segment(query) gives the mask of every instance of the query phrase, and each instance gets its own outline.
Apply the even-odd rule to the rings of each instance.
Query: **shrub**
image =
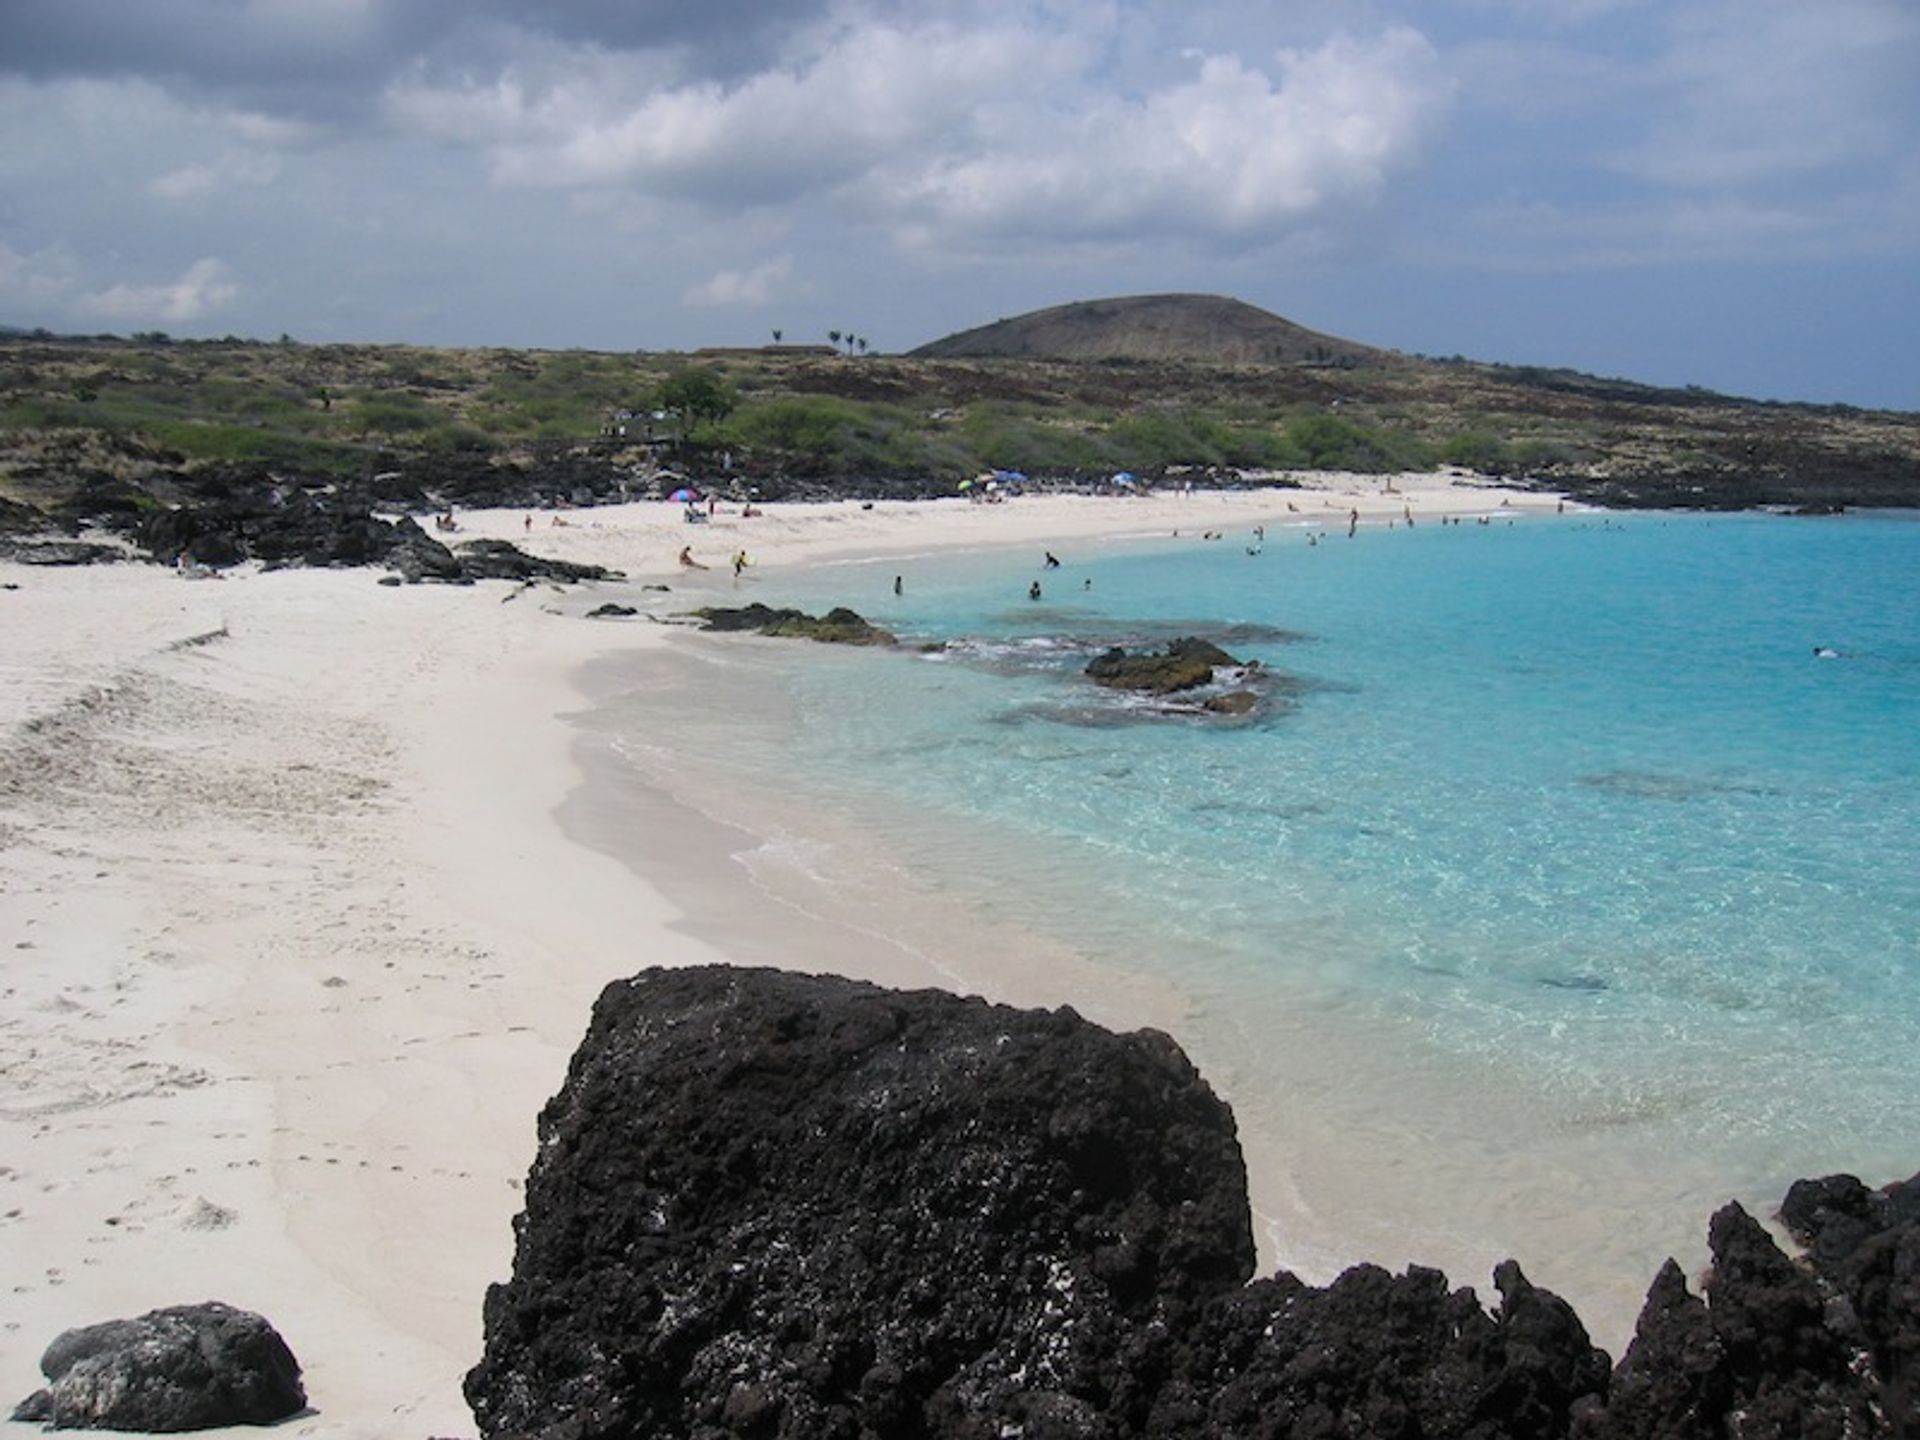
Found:
[[[442,415],[425,401],[402,392],[392,392],[362,398],[354,403],[351,414],[352,422],[365,431],[394,435],[423,432],[431,429],[441,422]]]
[[[307,470],[341,473],[353,472],[364,464],[364,453],[356,448],[253,426],[186,420],[164,420],[146,428],[145,435],[155,443],[191,459],[218,461],[260,460]]]
[[[1429,469],[1433,458],[1430,448],[1408,433],[1375,428],[1327,412],[1313,412],[1288,422],[1282,437],[1287,452],[1299,458],[1293,462],[1307,469],[1371,472]]]
[[[842,449],[859,424],[860,414],[851,402],[820,396],[785,396],[741,407],[727,432],[746,444],[800,454],[824,454]]]
[[[1455,434],[1440,447],[1440,458],[1447,463],[1490,475],[1509,474],[1515,467],[1513,454],[1505,442],[1485,430],[1469,429]]]

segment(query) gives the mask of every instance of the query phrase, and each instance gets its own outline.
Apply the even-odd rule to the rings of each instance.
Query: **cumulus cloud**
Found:
[[[103,319],[137,323],[159,321],[178,324],[196,321],[229,306],[241,293],[229,267],[217,258],[203,258],[189,267],[179,279],[169,283],[141,285],[123,283],[81,296],[75,306],[80,313]]]
[[[496,180],[504,184],[555,187],[630,185],[732,205],[776,203],[854,179],[888,156],[962,132],[974,106],[1019,84],[1041,82],[1050,42],[1004,25],[968,31],[937,22],[913,28],[880,24],[831,30],[782,64],[730,82],[702,76],[663,82],[659,55],[615,56],[596,51],[543,67],[518,64],[494,76],[441,79],[424,70],[391,87],[386,108],[396,122],[447,143],[479,142],[491,152]]]
[[[1450,95],[1431,46],[1415,31],[1401,26],[1369,41],[1340,36],[1315,49],[1282,51],[1270,72],[1230,56],[1207,56],[1191,78],[1133,99],[1099,96],[1075,118],[1056,113],[1035,124],[1008,124],[1002,143],[972,153],[942,157],[918,176],[895,174],[900,209],[933,233],[1002,231],[1063,239],[1113,239],[1139,234],[1183,234],[1229,242],[1259,242],[1331,208],[1375,195],[1393,172],[1411,159]]]
[[[709,307],[750,307],[764,305],[789,293],[793,270],[792,256],[782,255],[747,270],[723,270],[687,290],[683,296],[684,302],[691,305]]]
[[[1449,93],[1431,44],[1409,27],[1280,52],[1265,66],[1222,53],[1182,61],[1177,77],[1125,94],[1104,70],[1098,7],[1069,26],[1039,24],[1034,17],[826,27],[780,65],[728,84],[704,78],[654,85],[606,59],[541,77],[514,70],[487,79],[414,75],[388,92],[388,111],[397,123],[444,142],[484,145],[499,184],[556,187],[627,187],[734,208],[820,198],[907,233],[1073,238],[1175,233],[1245,244],[1323,210],[1376,194],[1442,113]]]

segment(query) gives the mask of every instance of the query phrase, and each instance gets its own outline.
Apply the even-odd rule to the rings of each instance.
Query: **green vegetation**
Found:
[[[1619,482],[1683,476],[1695,497],[1702,475],[1742,478],[1760,463],[1777,475],[1850,477],[1871,465],[1876,494],[1910,495],[1920,460],[1920,418],[1827,407],[1763,405],[1551,371],[1355,355],[1349,364],[1227,364],[1120,357],[1085,362],[877,357],[807,347],[665,355],[223,341],[80,339],[18,333],[0,338],[0,482],[58,476],[47,453],[84,453],[128,476],[180,464],[263,463],[296,472],[364,475],[414,453],[451,465],[526,461],[571,450],[629,475],[648,455],[687,474],[717,473],[722,450],[744,476],[895,482],[938,492],[988,468],[1083,480],[1128,471],[1421,470],[1448,463],[1487,473],[1585,483],[1617,496]]]
[[[346,474],[365,464],[358,447],[252,426],[186,419],[157,421],[142,432],[141,438],[162,450],[174,452],[189,460],[236,462],[258,461],[323,473]]]
[[[968,452],[923,431],[910,412],[900,407],[814,395],[785,395],[745,404],[715,438],[731,447],[781,457],[801,474],[923,477],[958,476],[981,468]]]
[[[715,426],[733,412],[738,402],[738,395],[722,376],[708,368],[689,368],[677,371],[659,384],[653,395],[654,406],[677,418],[691,432],[702,426]]]

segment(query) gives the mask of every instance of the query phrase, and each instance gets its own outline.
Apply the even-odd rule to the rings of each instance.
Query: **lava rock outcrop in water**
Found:
[[[615,1437],[1321,1437],[1616,1437],[1912,1434],[1912,1355],[1920,1353],[1913,1214],[1849,1180],[1820,1181],[1787,1216],[1823,1257],[1814,1269],[1791,1262],[1738,1206],[1714,1217],[1715,1270],[1701,1300],[1671,1264],[1655,1282],[1634,1343],[1616,1372],[1563,1300],[1530,1284],[1511,1260],[1496,1269],[1497,1308],[1419,1266],[1399,1276],[1362,1264],[1322,1289],[1284,1273],[1248,1285],[1255,1262],[1243,1164],[1230,1112],[1164,1034],[1113,1035],[1071,1012],[1018,1011],[940,992],[893,992],[854,982],[765,970],[713,967],[649,972],[606,988],[562,1090],[544,1110],[511,1279],[488,1292],[485,1353],[466,1391],[487,1440],[611,1440]]]

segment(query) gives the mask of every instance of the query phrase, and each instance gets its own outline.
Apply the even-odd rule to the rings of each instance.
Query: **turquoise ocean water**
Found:
[[[939,652],[855,653],[802,645],[715,646],[667,693],[623,712],[635,738],[698,714],[697,743],[739,782],[786,796],[789,816],[833,815],[839,843],[816,840],[805,866],[821,886],[875,863],[995,922],[1060,942],[1105,970],[1163,980],[1184,998],[1178,1037],[1236,1105],[1273,1253],[1313,1273],[1363,1256],[1477,1267],[1510,1252],[1620,1324],[1662,1255],[1696,1241],[1709,1210],[1734,1193],[1770,1205],[1793,1177],[1845,1168],[1878,1183],[1920,1167],[1920,516],[1573,516],[1332,533],[1310,546],[1307,529],[1143,539],[1059,550],[1062,568],[1042,572],[1040,550],[931,555],[752,577],[751,598],[815,609],[843,602]],[[1284,675],[1282,703],[1249,723],[1144,717],[1078,677],[1092,651],[1202,633]],[[807,843],[803,818],[783,822],[787,858]],[[778,705],[730,703],[744,684]]]

